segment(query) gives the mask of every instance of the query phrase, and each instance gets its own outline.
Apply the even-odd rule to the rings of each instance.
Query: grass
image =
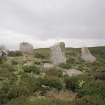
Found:
[[[86,73],[83,75],[71,78],[71,77],[61,75],[63,74],[62,70],[55,68],[49,71],[43,72],[41,72],[41,67],[43,63],[50,62],[50,49],[46,48],[35,49],[34,51],[34,55],[28,56],[27,57],[21,56],[17,56],[9,57],[1,64],[0,65],[0,105],[105,105],[105,81],[104,83],[105,75],[104,76],[105,69],[105,47],[96,47],[92,48],[88,48],[95,57],[96,55],[97,61],[93,64],[82,61],[80,57],[80,50],[79,48],[75,49],[73,48],[66,48],[66,52],[67,62],[66,64],[59,65],[60,68],[69,69],[77,69],[82,71]],[[71,93],[69,94],[72,90],[72,95]],[[73,99],[72,101],[70,100]]]
[[[13,100],[6,105],[70,105],[71,102],[64,101],[60,100],[50,99],[51,98],[38,97],[40,98],[32,97],[33,96],[26,98],[28,97],[21,97],[14,100]]]

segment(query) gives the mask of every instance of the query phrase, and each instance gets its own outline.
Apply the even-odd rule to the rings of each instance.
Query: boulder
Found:
[[[33,49],[34,51],[33,45],[31,45],[31,44],[26,42],[22,42],[21,44],[20,42],[20,50],[22,53],[29,54],[33,54]]]
[[[65,48],[65,44],[62,42],[59,43],[55,45],[50,48],[51,50],[51,61],[54,65],[58,65],[64,63],[66,63]]]
[[[81,48],[81,59],[85,61],[90,63],[94,63],[96,61],[96,57],[92,55],[88,48],[84,47],[85,48]]]
[[[42,69],[42,70],[47,71],[53,69],[55,66],[53,64],[49,63],[44,63]]]
[[[49,63],[44,63],[43,68],[46,69],[50,69],[54,68],[54,65]]]
[[[0,46],[0,58],[5,57],[9,56],[8,55],[8,51],[4,46]]]
[[[63,73],[63,75],[66,75],[71,76],[69,77],[80,75],[84,73],[79,70],[73,69],[68,69],[70,70],[65,70]]]

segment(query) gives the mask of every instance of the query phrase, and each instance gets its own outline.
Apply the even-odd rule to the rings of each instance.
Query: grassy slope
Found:
[[[76,99],[76,101],[72,103],[70,102],[65,102],[65,100],[54,100],[45,98],[45,99],[42,98],[41,100],[39,97],[39,99],[35,97],[31,100],[30,101],[30,96],[27,96],[27,95],[21,98],[21,97],[14,99],[7,104],[10,105],[105,105],[105,100],[103,97],[105,96],[104,94],[105,92],[105,82],[101,80],[99,81],[93,79],[92,75],[98,71],[105,71],[105,47],[96,47],[92,48],[89,48],[91,52],[97,59],[96,63],[92,64],[88,63],[85,62],[80,59],[80,49],[70,48],[66,48],[67,64],[60,67],[67,68],[75,68],[80,70],[83,71],[90,73],[91,75],[84,77],[77,77],[77,80],[75,77],[75,81],[82,80],[83,80],[86,82],[83,88],[79,89],[78,92],[79,94],[79,91],[82,97],[78,102]],[[1,67],[0,65],[0,76],[1,77],[0,84],[2,79],[3,78],[7,77],[4,80],[4,84],[7,84],[7,86],[1,90],[2,88],[1,86],[0,91],[0,101],[2,98],[4,102],[5,100],[3,99],[7,99],[7,95],[10,95],[13,97],[16,90],[14,90],[16,87],[14,89],[13,86],[15,86],[14,83],[12,87],[11,80],[12,81],[18,81],[13,79],[17,79],[18,75],[25,75],[23,74],[14,75],[14,70],[11,69],[11,66],[5,67]],[[37,54],[41,55],[42,58],[39,58],[40,60],[47,59],[47,61],[50,55],[50,49],[46,48],[41,48],[39,49],[35,49],[35,55]],[[18,88],[18,91],[21,92],[25,91],[29,93],[27,94],[30,94],[31,87],[33,89],[31,85],[32,85],[30,81],[27,80],[27,77],[25,81],[24,81],[20,81],[24,83],[23,84],[21,83]],[[20,61],[22,62],[23,57],[12,57],[12,59],[13,59],[20,62]],[[9,92],[11,92],[7,94],[8,88],[10,88]],[[32,60],[35,60],[37,58],[32,58]],[[9,87],[8,83],[9,84],[11,84],[11,86]],[[21,87],[24,87],[23,90],[19,90],[23,88]],[[101,97],[100,99],[101,95],[102,95],[103,95],[102,99]],[[99,93],[102,94],[98,96]],[[16,66],[15,69],[16,71]],[[24,78],[22,79],[24,80]],[[6,81],[7,83],[5,83]],[[28,83],[29,81],[29,85]],[[13,88],[13,90],[11,89]],[[6,93],[6,97],[5,95]],[[95,97],[96,95],[97,97]],[[27,62],[27,59],[26,60]],[[102,90],[102,93],[101,92]]]

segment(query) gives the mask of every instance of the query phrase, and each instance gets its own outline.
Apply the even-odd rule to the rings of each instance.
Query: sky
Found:
[[[4,44],[5,45],[10,49],[17,49],[19,45],[20,42],[26,42],[26,41],[33,44],[35,48],[44,47],[48,47],[59,41],[64,41],[66,44],[66,46],[76,47],[92,45],[105,45],[105,0],[0,0],[0,45]]]

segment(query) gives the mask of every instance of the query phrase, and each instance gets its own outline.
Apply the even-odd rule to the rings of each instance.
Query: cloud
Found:
[[[19,44],[22,42],[27,42],[31,43],[34,47],[35,48],[39,48],[50,47],[56,43],[59,42],[65,42],[67,48],[68,47],[72,47],[76,48],[83,47],[100,46],[105,46],[105,40],[103,39],[77,39],[79,38],[75,39],[77,38],[72,39],[72,38],[70,39],[66,38],[62,38],[50,39],[50,38],[45,40],[41,40],[34,37],[36,36],[33,37],[25,34],[16,33],[12,31],[7,31],[9,32],[0,32],[0,45],[6,45],[6,48],[13,50],[19,49]]]
[[[5,42],[5,38],[8,42],[8,43],[11,47],[15,45],[16,48],[17,42],[24,41],[34,42],[41,43],[37,46],[39,46],[45,41],[51,40],[55,40],[57,41],[61,39],[82,39],[105,39],[105,0],[100,0],[102,1],[96,0],[4,0],[0,1],[0,40],[1,42]],[[5,33],[5,35],[3,34],[1,33]]]

